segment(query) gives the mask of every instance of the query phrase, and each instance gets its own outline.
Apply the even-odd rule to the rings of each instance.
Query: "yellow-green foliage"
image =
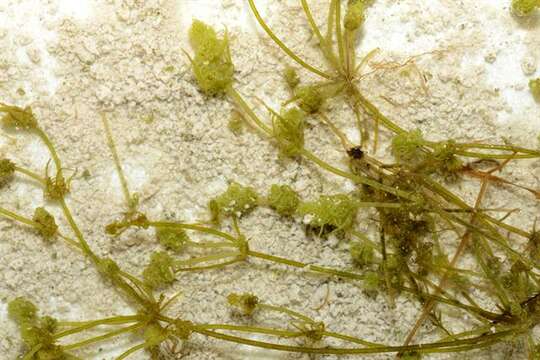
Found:
[[[300,79],[297,73],[296,69],[290,66],[287,66],[284,71],[284,77],[286,82],[290,89],[294,90],[298,85],[300,83]]]
[[[63,198],[69,191],[69,185],[66,181],[63,175],[58,174],[53,178],[46,176],[45,191],[45,198],[53,200],[59,200]]]
[[[194,325],[191,321],[179,319],[174,320],[174,326],[171,330],[176,337],[183,340],[187,340],[190,336],[193,331]]]
[[[178,253],[182,251],[184,247],[186,242],[190,240],[185,230],[181,229],[173,228],[158,228],[156,231],[156,236],[158,243],[166,248]]]
[[[300,204],[297,210],[298,214],[305,216],[311,227],[318,229],[323,233],[330,232],[336,230],[347,230],[353,225],[359,206],[357,202],[344,194],[338,194],[327,196],[323,195],[318,200],[311,202],[305,202]]]
[[[353,261],[357,266],[362,267],[372,264],[374,259],[374,251],[373,247],[368,244],[363,243],[359,242],[352,242],[350,245],[350,251],[351,257]]]
[[[536,78],[538,79],[530,80],[529,85],[530,90],[535,100],[540,102],[540,78]]]
[[[8,313],[19,325],[32,324],[36,323],[37,319],[38,319],[37,314],[38,309],[33,303],[21,297],[19,297],[9,302],[8,307]]]
[[[270,193],[268,197],[268,202],[271,207],[276,210],[277,213],[283,216],[290,216],[294,214],[300,202],[299,196],[290,186],[286,185],[279,185],[275,184],[271,186]]]
[[[243,314],[248,316],[252,315],[256,308],[259,302],[259,300],[255,295],[247,293],[241,294],[237,294],[233,293],[228,295],[227,299],[229,304],[239,309]]]
[[[35,209],[35,211],[32,220],[38,224],[37,229],[41,236],[42,236],[46,239],[50,239],[57,233],[58,227],[53,216],[47,211],[43,207],[39,207]]]
[[[174,261],[167,253],[163,252],[155,252],[151,254],[150,262],[143,271],[143,277],[146,285],[153,289],[162,287],[171,283],[175,280],[175,276],[173,270]]]
[[[323,95],[321,91],[315,86],[305,86],[297,88],[295,95],[298,101],[298,104],[301,109],[308,113],[315,113],[319,111],[325,100]]]
[[[392,152],[398,162],[412,165],[416,165],[424,161],[426,153],[421,150],[424,143],[424,139],[420,130],[412,130],[414,131],[405,132],[395,135],[392,141]]]
[[[145,344],[147,348],[151,348],[160,345],[168,336],[167,330],[157,323],[152,323],[145,327],[144,331],[143,336],[145,340]]]
[[[376,292],[380,287],[382,281],[381,276],[378,272],[369,271],[364,274],[363,284],[362,282],[363,287],[366,292],[371,293]]]
[[[15,170],[15,165],[14,163],[7,159],[0,159],[0,187],[4,186],[12,180]]]
[[[97,266],[100,273],[106,277],[110,278],[115,278],[120,271],[120,269],[117,263],[113,260],[109,258],[100,258],[97,263]]]
[[[190,42],[195,52],[195,56],[192,60],[193,70],[199,86],[204,93],[208,95],[217,95],[221,93],[232,83],[233,77],[234,69],[229,50],[228,39],[226,35],[222,38],[218,38],[216,33],[213,28],[200,21],[194,20],[189,33]]]
[[[441,142],[435,145],[433,149],[433,153],[429,155],[429,160],[432,171],[436,172],[447,180],[452,181],[457,179],[460,171],[463,169],[463,162],[455,155],[456,147],[455,141],[449,140],[450,141]]]
[[[539,0],[512,0],[512,4],[511,7],[513,14],[520,17],[527,16],[531,14],[540,4]]]
[[[6,113],[2,118],[2,125],[8,128],[12,128],[31,129],[37,128],[37,121],[30,107],[22,108],[15,106],[11,106],[0,104],[0,112]]]
[[[288,110],[282,110],[280,115],[275,115],[273,118],[273,132],[281,153],[285,156],[292,157],[298,155],[304,146],[304,138],[305,118],[303,112],[296,108],[292,108]]]
[[[61,347],[55,344],[55,340],[53,335],[57,327],[57,320],[47,316],[40,318],[37,314],[37,309],[35,305],[26,299],[19,297],[8,303],[8,313],[19,325],[21,336],[26,346],[30,349],[40,346],[39,350],[35,352],[31,359],[42,360],[58,360],[69,359],[68,355],[64,353]]]
[[[353,0],[349,2],[346,14],[344,18],[344,28],[350,31],[353,31],[359,28],[362,24],[364,20],[364,14],[365,6],[362,0]]]
[[[212,219],[215,221],[219,220],[220,216],[225,215],[235,215],[239,217],[251,211],[256,207],[258,200],[258,196],[255,190],[251,187],[246,187],[234,182],[232,182],[226,191],[214,199],[210,201],[209,206],[212,215]]]
[[[228,123],[228,128],[233,134],[238,136],[242,133],[243,129],[244,121],[241,116],[238,112],[234,111],[231,115],[231,116]]]

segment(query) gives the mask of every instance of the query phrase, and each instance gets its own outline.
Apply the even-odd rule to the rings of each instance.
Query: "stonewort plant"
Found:
[[[234,103],[239,118],[276,146],[276,156],[315,165],[320,169],[353,182],[354,192],[321,195],[305,200],[288,184],[275,184],[265,191],[232,181],[226,191],[209,201],[209,221],[193,223],[148,218],[136,194],[131,193],[107,118],[102,116],[106,137],[124,194],[126,211],[103,230],[110,237],[120,237],[129,228],[155,229],[156,247],[139,275],[126,272],[111,258],[96,255],[65,199],[71,190],[57,151],[30,108],[0,104],[1,122],[6,129],[34,134],[48,147],[55,175],[49,178],[49,163],[43,175],[5,159],[0,159],[0,185],[3,189],[20,176],[29,178],[43,190],[44,198],[59,205],[68,229],[62,227],[45,207],[39,207],[29,216],[0,206],[0,216],[34,229],[46,241],[63,241],[93,264],[100,276],[137,308],[132,314],[73,322],[44,317],[31,301],[18,297],[10,300],[8,314],[18,324],[25,347],[22,360],[79,359],[77,350],[122,336],[134,335],[138,342],[115,359],[121,360],[143,350],[153,359],[175,356],[177,345],[197,336],[281,352],[343,356],[348,355],[392,354],[403,359],[419,359],[431,353],[463,353],[503,344],[520,347],[534,360],[540,357],[540,347],[533,331],[540,321],[540,230],[519,228],[505,221],[512,212],[500,218],[482,204],[489,187],[505,185],[540,200],[539,191],[497,175],[509,162],[540,158],[540,151],[506,143],[460,142],[453,139],[432,142],[416,129],[406,130],[382,113],[359,88],[361,67],[354,51],[370,0],[329,1],[326,30],[316,25],[307,0],[299,2],[328,69],[315,68],[280,40],[262,18],[254,0],[248,0],[254,16],[267,35],[288,57],[283,79],[291,91],[291,99],[278,111],[269,108],[268,120],[261,117],[236,89],[227,33],[220,36],[213,28],[195,19],[188,35],[195,55],[190,60],[195,80],[203,94]],[[250,318],[250,323],[204,323],[186,319],[180,314],[170,314],[168,308],[178,295],[166,296],[161,292],[176,280],[178,273],[190,271],[214,271],[241,263],[249,267],[251,259],[309,274],[332,277],[358,284],[373,298],[379,293],[391,306],[400,295],[417,300],[422,309],[401,346],[372,342],[352,334],[338,333],[298,310],[271,304],[250,293],[231,293],[226,300],[240,316]],[[315,242],[333,236],[349,244],[351,267],[327,267],[254,250],[242,230],[242,222],[257,206],[272,209],[277,219],[302,224]],[[305,120],[319,117],[333,135],[339,136],[349,168],[323,160],[305,148]],[[344,101],[355,115],[362,142],[354,145],[333,122],[324,104]],[[391,146],[394,162],[384,162],[369,152],[370,140],[376,149],[380,127],[392,137]],[[469,204],[447,186],[466,177],[479,182],[475,203]],[[457,313],[475,320],[475,326],[459,332],[450,331],[445,313]],[[427,343],[415,343],[416,331],[428,320],[439,330],[439,339]],[[359,231],[359,212],[369,213],[377,229],[374,234]],[[279,326],[266,324],[253,316],[261,311],[281,319]],[[528,1],[512,1],[512,11],[518,15],[531,12]],[[453,254],[441,243],[438,233],[449,232],[456,246]],[[458,267],[458,260],[466,253],[475,260],[472,269]],[[473,294],[481,294],[497,305],[483,308]],[[320,80],[306,85],[301,75],[307,71]],[[518,251],[517,240],[527,242],[527,253]],[[89,334],[98,327],[107,329],[99,335]],[[488,169],[476,167],[479,162],[491,165]],[[237,120],[230,130],[242,129]],[[350,318],[356,324],[361,318]]]

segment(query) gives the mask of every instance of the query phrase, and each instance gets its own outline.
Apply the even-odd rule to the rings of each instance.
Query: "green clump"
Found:
[[[145,341],[146,348],[152,348],[158,346],[167,339],[168,335],[167,330],[157,323],[151,323],[145,327],[143,334]]]
[[[316,342],[322,340],[325,334],[326,327],[324,322],[317,322],[311,321],[313,322],[308,322],[302,323],[298,325],[295,325],[302,333],[306,338],[312,341]]]
[[[55,340],[53,335],[57,328],[57,321],[51,317],[45,316],[41,318],[37,316],[37,307],[31,302],[21,297],[19,297],[8,303],[8,313],[19,325],[21,336],[26,346],[30,349],[40,346],[39,350],[35,352],[31,359],[42,360],[59,360],[68,359],[68,355],[64,353],[61,347],[55,344]]]
[[[378,273],[371,271],[365,273],[363,281],[363,287],[365,291],[371,294],[372,294],[376,293],[379,289],[381,285],[382,281],[381,277]]]
[[[275,115],[273,118],[273,132],[280,150],[281,154],[288,157],[292,157],[298,155],[304,147],[304,138],[305,118],[303,112],[296,108],[292,108],[288,110],[282,110],[280,115]]]
[[[530,15],[540,4],[539,0],[512,0],[511,9],[513,14],[519,17],[522,17]]]
[[[270,193],[268,197],[268,202],[271,207],[276,210],[277,213],[283,216],[290,216],[294,214],[300,202],[299,196],[290,186],[286,185],[279,185],[275,184],[271,186]]]
[[[47,211],[42,207],[36,208],[32,219],[37,225],[36,227],[40,235],[44,237],[45,239],[49,239],[53,237],[57,233],[58,227],[53,216]]]
[[[538,79],[530,80],[529,83],[529,87],[532,94],[535,100],[540,102],[540,78],[536,78]]]
[[[390,242],[398,252],[399,256],[403,258],[409,258],[414,253],[426,255],[427,248],[423,248],[423,240],[425,236],[432,232],[433,228],[433,218],[424,212],[421,205],[417,203],[413,203],[409,205],[405,205],[398,209],[379,209],[380,220],[380,224],[385,233],[389,238]],[[426,260],[428,259],[425,256],[421,257]]]
[[[174,320],[174,326],[172,329],[172,331],[176,337],[183,340],[187,340],[191,335],[193,331],[194,326],[195,326],[191,321],[179,319]]]
[[[315,113],[319,111],[323,104],[325,99],[323,95],[319,89],[315,86],[305,86],[297,88],[295,95],[298,101],[299,107],[307,113]]]
[[[342,194],[337,195],[321,196],[317,201],[301,203],[296,211],[305,217],[311,228],[318,229],[321,234],[324,234],[338,230],[347,230],[353,225],[358,209],[358,203],[346,195]]]
[[[31,302],[22,297],[19,297],[9,302],[8,307],[8,314],[20,325],[29,324],[33,324],[37,322],[37,307]]]
[[[235,307],[239,309],[243,314],[248,316],[252,315],[256,308],[260,300],[255,295],[247,293],[241,294],[237,294],[233,293],[227,296],[227,300],[230,305]]]
[[[30,129],[34,129],[38,127],[37,121],[30,107],[21,108],[16,106],[12,106],[0,104],[0,112],[6,113],[1,120],[4,127],[11,128],[18,128],[27,130]]]
[[[283,75],[286,82],[289,88],[292,90],[296,89],[300,82],[300,79],[297,73],[296,69],[290,66],[287,66],[284,71]]]
[[[177,253],[181,252],[184,247],[186,242],[190,240],[185,230],[181,229],[171,228],[158,228],[156,231],[156,236],[158,243],[166,248],[171,250]]]
[[[172,283],[175,279],[175,276],[173,270],[174,261],[167,253],[163,252],[155,252],[151,254],[150,262],[143,271],[143,277],[145,284],[154,289],[159,288]]]
[[[8,159],[0,159],[0,188],[4,186],[12,180],[15,172],[15,164]]]
[[[463,169],[463,162],[455,155],[456,149],[456,142],[450,139],[449,141],[441,142],[435,145],[433,149],[433,152],[430,157],[432,169],[429,169],[442,176],[448,181],[453,181],[457,179],[461,170]]]
[[[372,246],[368,244],[360,242],[352,242],[350,245],[350,254],[353,261],[356,265],[360,267],[364,267],[373,263],[374,259],[374,250]]]
[[[426,153],[422,151],[422,147],[424,144],[424,140],[421,131],[417,129],[412,131],[396,134],[392,140],[392,152],[398,162],[405,164],[417,165],[424,161],[426,157]]]
[[[365,6],[362,0],[353,0],[349,2],[346,14],[344,18],[344,26],[346,30],[352,31],[357,30],[362,24],[364,20],[364,14]]]
[[[209,206],[212,216],[212,221],[219,221],[220,216],[224,215],[228,216],[235,215],[239,217],[251,211],[256,207],[258,200],[258,196],[255,190],[251,187],[246,187],[234,182],[232,182],[226,191],[214,199],[209,202]]]
[[[243,130],[244,121],[241,116],[238,112],[234,111],[231,115],[231,116],[228,123],[228,128],[233,134],[237,136],[241,134]]]
[[[55,200],[59,200],[63,198],[69,191],[69,185],[62,174],[59,173],[53,178],[46,176],[45,190],[44,194],[46,199]]]
[[[194,20],[192,24],[189,35],[191,45],[195,51],[195,56],[191,61],[194,73],[199,86],[204,93],[211,96],[217,95],[223,93],[232,82],[233,78],[234,68],[230,55],[227,34],[220,40],[213,28],[198,20]]]
[[[120,268],[117,263],[113,260],[109,258],[100,258],[97,262],[97,267],[99,272],[103,275],[109,278],[115,278],[120,271]]]

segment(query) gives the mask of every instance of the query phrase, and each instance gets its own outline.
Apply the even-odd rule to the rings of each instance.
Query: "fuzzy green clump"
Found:
[[[318,112],[324,103],[325,99],[320,89],[315,86],[305,86],[297,88],[295,95],[298,101],[298,106],[307,113],[314,113]]]
[[[59,173],[54,178],[46,176],[46,178],[44,194],[46,199],[55,200],[59,200],[63,198],[69,191],[69,184],[66,180],[63,175]]]
[[[258,199],[258,195],[252,187],[245,187],[236,182],[232,182],[226,191],[209,202],[209,206],[212,216],[212,221],[219,221],[220,216],[224,215],[228,216],[235,215],[239,217],[248,213],[254,209],[257,205]]]
[[[283,75],[286,82],[289,88],[292,90],[296,89],[300,82],[300,79],[296,70],[296,69],[290,66],[287,66],[284,71]]]
[[[375,294],[379,289],[381,285],[382,281],[381,275],[379,273],[371,271],[369,271],[364,274],[363,284],[362,282],[363,288],[368,294]]]
[[[9,302],[8,307],[8,312],[11,317],[19,324],[33,324],[38,320],[37,313],[38,309],[33,303],[21,297],[19,297]]]
[[[273,133],[277,141],[278,147],[282,155],[289,157],[293,157],[298,155],[304,147],[304,138],[305,118],[304,113],[297,108],[293,108],[286,110],[282,110],[280,115],[273,116]]]
[[[357,30],[362,24],[364,20],[364,16],[365,6],[363,0],[353,0],[349,2],[346,14],[344,18],[344,26],[346,30],[352,31]]]
[[[233,293],[228,295],[227,299],[228,303],[241,311],[243,315],[247,315],[248,316],[252,315],[256,308],[259,302],[258,297],[252,294],[247,293],[241,294],[237,294]]]
[[[461,170],[463,169],[463,162],[455,155],[456,149],[456,143],[452,140],[441,142],[436,144],[433,149],[433,153],[429,155],[425,161],[426,163],[428,172],[435,172],[442,176],[446,181],[453,181],[457,179]]]
[[[179,319],[174,320],[174,325],[171,331],[172,331],[174,335],[178,338],[183,340],[187,340],[191,335],[193,331],[194,326],[195,326],[191,321]]]
[[[53,216],[46,210],[42,207],[36,208],[32,219],[38,226],[36,227],[40,235],[46,239],[50,239],[55,236],[58,230],[58,227]]]
[[[30,107],[22,108],[15,106],[4,105],[0,104],[0,112],[6,113],[1,120],[3,126],[10,128],[18,128],[27,130],[37,128],[38,124],[36,119]]]
[[[309,322],[305,322],[299,323],[294,325],[297,329],[301,331],[303,336],[312,341],[318,342],[323,339],[326,328],[324,322],[319,322],[311,321]]]
[[[158,243],[164,247],[177,253],[182,251],[187,241],[189,241],[189,237],[185,230],[181,229],[171,228],[158,228],[156,231],[156,236]]]
[[[195,57],[191,60],[195,77],[201,90],[206,94],[212,96],[218,95],[223,93],[233,80],[234,67],[230,55],[227,35],[220,39],[217,35],[213,28],[198,20],[194,20],[189,33],[190,42],[195,52]]]
[[[417,165],[425,160],[425,154],[422,150],[422,146],[424,145],[424,140],[421,131],[417,129],[412,131],[396,134],[392,140],[392,152],[398,162],[413,165]]]
[[[530,80],[529,83],[529,87],[531,92],[533,96],[536,101],[540,102],[540,78],[536,78],[538,79]]]
[[[530,15],[540,4],[539,0],[512,0],[511,9],[513,14],[519,17],[522,17]]]
[[[38,309],[33,303],[21,297],[19,297],[9,302],[8,307],[8,315],[16,321],[19,326],[21,336],[24,342],[29,349],[33,349],[39,346],[39,350],[35,352],[31,359],[44,360],[61,360],[69,358],[67,354],[62,350],[61,346],[55,344],[55,340],[53,335],[57,328],[57,321],[51,317],[45,316],[40,318],[37,314]]]
[[[110,279],[112,279],[116,278],[120,271],[120,268],[117,263],[113,260],[109,258],[100,258],[97,262],[97,268],[100,273],[104,276]]]
[[[368,244],[360,242],[352,242],[350,245],[350,254],[352,259],[355,264],[360,267],[364,267],[369,265],[373,263],[375,254],[374,250],[372,246]]]
[[[145,284],[154,289],[159,288],[172,283],[176,279],[173,271],[174,261],[167,253],[163,252],[155,252],[151,254],[150,262],[143,271],[143,277]]]
[[[275,184],[271,186],[270,193],[268,197],[268,202],[271,207],[276,210],[276,212],[282,216],[290,216],[294,214],[300,202],[300,199],[298,195],[290,186],[286,185],[279,185]]]
[[[359,206],[357,202],[344,194],[336,194],[338,195],[322,196],[315,201],[301,203],[296,211],[305,217],[310,227],[317,229],[323,234],[338,230],[347,230],[353,225]]]
[[[410,257],[414,252],[418,253],[427,250],[422,247],[424,237],[432,231],[433,223],[433,219],[424,213],[418,204],[412,204],[409,206],[404,206],[398,209],[379,209],[381,227],[383,228],[385,233],[390,239],[390,243],[392,243],[397,251],[399,256],[406,258]]]
[[[241,134],[243,131],[244,121],[241,116],[238,112],[234,111],[231,115],[231,116],[228,123],[228,128],[233,134],[237,136]]]
[[[151,323],[144,328],[143,336],[145,340],[146,349],[150,349],[154,347],[159,346],[162,342],[166,340],[168,336],[167,330],[157,323]]]
[[[0,159],[0,188],[4,186],[12,180],[15,172],[15,164],[8,159]]]

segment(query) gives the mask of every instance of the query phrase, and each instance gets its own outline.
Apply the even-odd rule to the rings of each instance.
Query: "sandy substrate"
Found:
[[[290,96],[280,74],[287,60],[257,28],[243,1],[133,0],[93,0],[77,1],[5,0],[0,3],[0,102],[21,105],[31,105],[44,129],[50,134],[67,169],[77,170],[68,201],[91,246],[100,256],[112,256],[129,272],[139,274],[156,245],[152,231],[131,231],[113,240],[103,233],[104,226],[119,217],[125,209],[120,184],[108,149],[99,113],[108,114],[131,189],[141,195],[141,208],[150,218],[189,221],[208,218],[207,201],[225,190],[229,180],[253,186],[265,193],[273,183],[288,183],[307,200],[324,193],[350,192],[355,186],[306,162],[280,159],[271,143],[247,128],[239,137],[226,129],[233,105],[222,99],[204,97],[196,88],[184,50],[190,51],[186,35],[193,16],[229,31],[239,91],[252,101],[256,96],[276,107]],[[530,148],[539,147],[540,107],[528,93],[527,80],[540,75],[540,13],[526,21],[517,21],[509,14],[508,1],[438,0],[434,1],[378,0],[369,9],[358,52],[360,57],[377,47],[381,50],[375,60],[405,62],[418,54],[405,73],[400,70],[379,71],[362,79],[361,89],[386,114],[407,129],[419,128],[432,140],[450,138],[499,142],[505,140]],[[199,322],[243,322],[276,321],[262,314],[249,321],[235,316],[225,302],[229,292],[252,292],[265,302],[303,311],[335,331],[352,334],[373,341],[400,345],[418,315],[418,302],[401,295],[392,310],[382,293],[373,298],[353,283],[298,272],[253,260],[221,271],[183,274],[165,293],[182,292],[181,298],[168,311]],[[75,321],[130,313],[133,309],[98,274],[90,263],[63,242],[46,244],[34,231],[0,218],[0,359],[14,359],[23,349],[15,323],[7,318],[7,302],[18,295],[30,298],[46,314]],[[269,210],[260,208],[240,221],[253,249],[308,262],[337,267],[351,266],[347,243],[334,238],[323,240],[307,236],[300,220],[282,220]],[[261,2],[262,15],[290,47],[317,65],[322,63],[297,1]],[[336,359],[332,356],[314,357],[271,352],[224,344],[194,336],[182,351],[183,359]],[[0,155],[41,173],[50,158],[37,138],[16,133],[0,132]],[[500,187],[486,196],[485,207],[521,208],[519,215],[510,217],[507,222],[531,229],[540,207],[527,193]],[[311,118],[306,135],[306,147],[334,165],[346,166],[346,159],[337,139],[317,119]],[[21,179],[0,192],[1,205],[30,216],[34,207],[44,204],[42,193],[34,184]],[[504,177],[534,188],[540,187],[540,160],[516,162],[505,168]],[[97,345],[79,353],[84,359],[112,359],[138,340],[134,337]],[[518,349],[500,346],[488,351],[459,355],[434,355],[425,358],[478,359],[522,359],[525,355]],[[360,137],[345,103],[337,101],[327,106],[326,112],[353,142]],[[477,182],[465,180],[454,189],[472,202],[477,194]],[[326,10],[325,0],[310,1],[319,24],[324,22]],[[439,334],[427,324],[418,335],[418,341],[433,341]],[[389,159],[388,134],[383,134],[377,156]],[[448,317],[455,330],[465,329],[468,319]],[[132,359],[147,359],[149,355],[139,352]],[[373,225],[359,228],[372,234]],[[50,210],[60,218],[59,208]]]

